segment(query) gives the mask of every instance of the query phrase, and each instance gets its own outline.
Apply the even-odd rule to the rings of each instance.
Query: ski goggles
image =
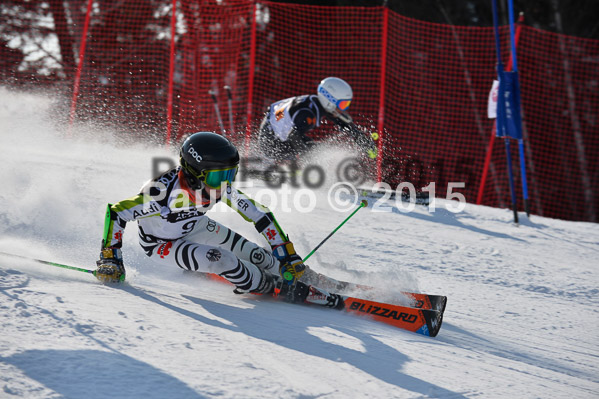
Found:
[[[344,111],[350,106],[352,99],[337,99],[328,92],[324,87],[320,87],[319,92],[323,94],[327,99],[328,100],[336,106],[339,110]]]
[[[344,111],[349,107],[351,103],[351,99],[347,100],[338,100],[336,104],[337,108],[338,108],[342,111]]]
[[[220,169],[205,170],[199,173],[185,163],[185,170],[199,180],[203,181],[205,185],[212,189],[220,189],[224,181],[231,185],[234,180],[238,169],[238,165]]]
[[[238,170],[238,166],[234,166],[225,169],[211,170],[207,170],[203,171],[204,177],[204,181],[207,186],[213,189],[221,189],[222,183],[226,182],[230,185],[234,180]]]

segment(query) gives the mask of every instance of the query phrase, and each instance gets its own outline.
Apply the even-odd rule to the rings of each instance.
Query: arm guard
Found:
[[[105,216],[104,232],[103,237],[103,248],[113,247],[120,248],[122,244],[123,234],[127,222],[145,217],[150,217],[154,215],[158,215],[160,211],[159,207],[156,203],[152,201],[152,197],[141,194],[137,195],[114,204],[108,204]]]
[[[102,247],[105,248],[114,247],[119,248],[122,246],[122,242],[123,232],[127,221],[122,220],[114,210],[112,204],[108,204],[106,211],[104,225],[104,230],[102,242]]]

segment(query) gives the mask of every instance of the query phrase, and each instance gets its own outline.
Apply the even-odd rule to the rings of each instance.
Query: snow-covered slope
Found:
[[[521,226],[513,225],[511,211],[470,205],[457,214],[448,211],[446,202],[438,200],[434,213],[419,206],[411,213],[400,213],[392,204],[361,210],[309,260],[311,267],[330,276],[381,287],[378,299],[391,301],[400,289],[447,295],[448,303],[443,326],[437,338],[425,337],[361,318],[322,309],[269,301],[260,297],[233,295],[231,288],[179,270],[160,267],[148,262],[136,242],[136,226],[128,226],[123,250],[128,270],[128,283],[118,287],[100,285],[91,275],[0,255],[0,397],[5,398],[265,398],[595,398],[599,393],[599,225],[522,216]],[[79,127],[69,134],[52,123],[52,102],[49,96],[13,93],[0,88],[0,251],[93,269],[98,253],[106,203],[133,196],[144,181],[151,177],[152,157],[174,157],[168,150],[124,143],[117,133]],[[325,188],[316,192],[316,209],[303,213],[287,211],[280,191],[273,211],[302,254],[306,254],[350,213],[333,211]],[[237,215],[219,206],[210,215],[259,243],[262,237]],[[262,186],[257,183],[244,191],[268,199]],[[305,193],[292,188],[287,195],[288,204]]]

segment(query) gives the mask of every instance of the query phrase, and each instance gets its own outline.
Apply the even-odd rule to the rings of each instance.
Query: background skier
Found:
[[[278,101],[270,105],[261,124],[258,141],[261,153],[272,161],[277,161],[291,160],[306,153],[312,149],[316,142],[307,134],[321,126],[322,119],[326,118],[333,122],[344,132],[353,138],[356,143],[371,159],[376,158],[377,152],[376,146],[372,139],[357,127],[347,111],[353,98],[353,92],[351,86],[342,79],[335,77],[328,77],[319,83],[316,95],[304,95],[293,97]]]

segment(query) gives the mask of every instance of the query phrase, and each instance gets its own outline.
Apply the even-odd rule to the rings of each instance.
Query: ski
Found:
[[[425,310],[430,310],[444,312],[447,300],[446,296],[401,291],[400,294],[406,297],[408,304],[401,306]],[[371,292],[376,290],[376,287],[340,281],[318,274],[319,278],[317,285],[326,287],[324,289],[339,291],[358,291]],[[223,283],[232,284],[220,275],[209,273],[194,272],[202,275],[211,280]]]
[[[427,336],[435,337],[441,328],[443,317],[443,311],[427,309],[421,309],[385,303],[332,293],[317,287],[296,282],[302,285],[296,289],[307,289],[308,291],[303,303],[336,309],[347,313],[360,316],[367,316],[374,320],[402,329]],[[271,296],[293,303],[298,303],[297,294],[289,290],[288,284],[282,284],[279,279],[278,287]],[[294,297],[290,299],[290,291]]]
[[[411,292],[405,291],[401,291],[400,294],[406,297],[411,302],[409,306],[420,309],[437,310],[443,312],[445,308],[447,297],[445,296]],[[346,282],[340,282],[340,290],[348,290],[355,291],[353,290],[371,291],[376,289],[374,287]]]
[[[408,306],[378,302],[372,300],[359,298],[351,295],[335,294],[330,294],[324,289],[309,285],[311,291],[316,292],[308,296],[305,302],[328,307],[329,299],[337,297],[342,298],[343,311],[361,315],[369,315],[377,320],[400,328],[434,337],[440,328],[443,315],[448,297],[443,296],[409,292],[400,292],[411,302]],[[350,289],[358,289],[366,291],[375,291],[374,287],[335,280],[319,274],[319,280],[324,282],[323,278],[327,278],[336,283],[337,290]],[[231,284],[221,276],[210,273],[204,273],[205,276],[213,280]],[[276,292],[275,297],[281,294]],[[327,287],[331,286],[329,281]]]

